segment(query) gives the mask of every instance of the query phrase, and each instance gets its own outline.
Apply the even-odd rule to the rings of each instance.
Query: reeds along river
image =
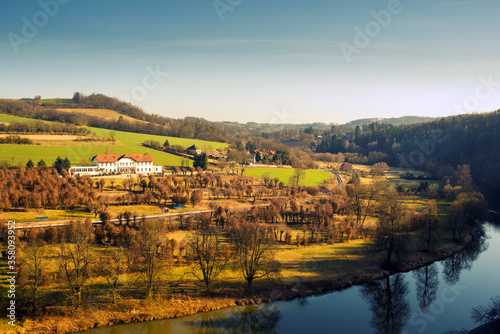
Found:
[[[153,334],[176,333],[400,333],[404,334],[421,333],[444,333],[450,330],[472,329],[480,325],[471,318],[471,309],[476,306],[487,306],[491,297],[500,296],[500,227],[486,222],[483,229],[463,251],[447,259],[407,273],[393,275],[369,285],[357,286],[341,291],[290,301],[270,304],[243,306],[176,319],[103,327],[84,332],[90,334],[113,334],[146,333]]]

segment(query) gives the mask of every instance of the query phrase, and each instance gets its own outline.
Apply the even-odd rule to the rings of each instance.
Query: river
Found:
[[[84,332],[86,334],[121,334],[144,333],[152,334],[215,333],[395,333],[407,334],[420,333],[444,333],[449,330],[471,329],[478,326],[471,317],[471,309],[476,306],[486,306],[492,297],[500,296],[500,269],[499,265],[500,247],[500,228],[492,224],[484,224],[484,234],[476,238],[461,252],[447,259],[407,273],[393,275],[369,285],[357,286],[319,296],[313,296],[302,299],[268,304],[243,306],[174,319],[103,327]]]

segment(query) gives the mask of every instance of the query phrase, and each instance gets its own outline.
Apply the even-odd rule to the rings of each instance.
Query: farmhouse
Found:
[[[190,146],[192,147],[187,148],[188,155],[189,154],[195,155],[199,154],[198,155],[202,153],[201,149],[195,145]]]
[[[154,161],[153,157],[146,153],[141,155],[137,154],[107,155],[97,155],[92,158],[93,166],[79,166],[71,167],[69,172],[75,175],[91,175],[114,174],[156,174],[162,172],[162,166],[154,165]]]

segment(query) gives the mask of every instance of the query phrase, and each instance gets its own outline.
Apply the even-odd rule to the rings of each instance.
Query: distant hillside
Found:
[[[145,113],[142,109],[127,102],[100,94],[93,94],[86,97],[76,92],[73,99],[54,98],[45,100],[41,98],[13,100],[0,99],[0,113],[8,115],[72,124],[79,126],[85,126],[138,133],[222,142],[228,142],[232,140],[232,136],[226,131],[215,126],[216,124],[200,118],[187,117],[183,119],[175,119],[159,115]]]
[[[392,118],[369,118],[354,120],[345,124],[345,126],[351,126],[353,127],[366,125],[374,123],[384,124],[397,125],[408,125],[433,121],[439,118],[428,117],[414,116],[402,116],[404,117]]]
[[[468,114],[449,117],[430,122],[420,124],[380,127],[375,130],[362,131],[355,140],[359,151],[366,154],[372,151],[382,152],[389,155],[390,163],[404,167],[409,165],[418,169],[423,169],[438,176],[450,175],[450,168],[461,164],[470,164],[475,181],[479,185],[490,200],[490,204],[498,209],[500,196],[500,150],[498,146],[500,139],[500,110],[493,112]]]
[[[148,123],[144,121],[136,119],[126,115],[123,115],[116,111],[108,109],[101,109],[79,108],[57,108],[56,110],[69,113],[86,115],[89,116],[93,116],[101,118],[110,121],[118,121],[121,116],[124,121],[133,122],[137,122]]]
[[[19,128],[24,124],[28,125],[30,132],[35,129],[34,124],[41,123],[48,127],[52,131],[62,126],[84,130],[88,131],[79,135],[92,135],[97,139],[104,138],[108,141],[74,141],[60,142],[56,140],[38,145],[28,145],[0,144],[0,166],[17,165],[25,165],[31,159],[36,162],[42,159],[50,165],[58,156],[69,158],[73,165],[86,165],[90,163],[89,159],[94,155],[107,153],[118,154],[142,154],[147,153],[155,157],[155,162],[164,165],[180,166],[183,162],[181,157],[145,147],[140,144],[150,139],[162,143],[167,139],[172,146],[176,145],[186,148],[194,144],[199,147],[205,152],[228,147],[228,144],[192,139],[160,136],[145,134],[125,132],[88,127],[77,127],[73,125],[53,122],[34,120],[22,117],[0,114],[0,135],[4,124],[17,124]],[[53,134],[53,138],[59,137]],[[110,141],[111,137],[115,141]],[[67,133],[70,131],[62,131]]]

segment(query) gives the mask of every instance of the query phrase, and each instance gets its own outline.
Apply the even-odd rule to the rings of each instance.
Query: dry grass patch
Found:
[[[78,114],[82,114],[88,116],[93,116],[109,120],[117,121],[121,116],[126,121],[133,123],[138,122],[143,123],[147,123],[147,122],[133,118],[115,111],[107,109],[93,109],[71,108],[61,108],[56,110],[69,113]]]

